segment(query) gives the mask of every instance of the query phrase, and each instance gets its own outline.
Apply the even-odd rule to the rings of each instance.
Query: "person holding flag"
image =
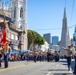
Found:
[[[4,24],[3,33],[3,44],[4,56],[4,65],[6,69],[8,66],[8,57],[7,50],[7,46],[6,33],[6,24],[4,20]]]

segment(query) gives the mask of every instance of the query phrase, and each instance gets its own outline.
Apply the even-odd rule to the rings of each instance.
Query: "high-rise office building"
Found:
[[[52,36],[52,45],[58,45],[59,39],[59,37],[57,36]]]
[[[61,39],[60,44],[64,47],[68,47],[66,46],[71,45],[69,34],[69,31],[67,25],[67,21],[66,12],[66,8],[64,8],[64,12],[63,21],[62,25],[63,23],[62,30]],[[66,54],[66,51],[62,49],[59,50],[64,54]]]
[[[75,28],[75,32],[74,30],[73,38],[72,42],[76,45],[76,26]]]
[[[50,48],[51,46],[51,34],[49,33],[45,34],[43,34],[43,38],[46,40],[49,45]]]

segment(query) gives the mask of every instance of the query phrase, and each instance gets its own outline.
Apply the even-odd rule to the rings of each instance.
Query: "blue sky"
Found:
[[[65,4],[65,0],[28,0],[27,5],[27,19],[28,29],[35,30],[36,31],[43,36],[43,34],[47,33],[51,33],[51,36],[59,36],[59,41],[61,38],[61,36],[62,22],[63,16]],[[68,27],[72,26],[74,27],[70,28],[69,30],[70,36],[71,39],[73,36],[75,26],[72,25],[75,25],[76,23],[76,8],[75,10],[76,4],[76,0],[74,0],[74,7],[73,4],[73,0],[66,0],[66,10],[68,25]],[[9,2],[11,0],[4,0]],[[72,5],[73,7],[73,14],[72,11]],[[56,28],[61,28],[61,29],[54,29]],[[71,16],[71,12],[72,14],[72,19]]]
[[[28,23],[28,29],[31,29],[36,31],[42,35],[43,37],[43,34],[47,33],[51,33],[51,36],[59,36],[59,39],[61,39],[61,29],[54,29],[57,28],[62,28],[62,23],[64,8],[65,4],[65,0],[28,0],[28,19],[27,17]],[[71,25],[75,25],[76,23],[76,11],[75,6],[76,8],[76,1],[74,0],[74,7],[73,4],[73,0],[66,0],[66,11],[68,24],[69,28]],[[73,27],[69,29],[70,37],[72,38],[74,31],[74,27],[76,26]],[[72,17],[71,19],[72,7],[73,5],[73,12]]]

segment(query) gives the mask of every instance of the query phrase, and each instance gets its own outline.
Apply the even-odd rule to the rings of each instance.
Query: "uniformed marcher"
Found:
[[[66,54],[68,67],[68,71],[70,71],[71,66],[71,62],[72,54],[71,46],[69,46],[66,48],[65,48],[61,46],[59,47],[64,48],[62,49],[66,50]]]

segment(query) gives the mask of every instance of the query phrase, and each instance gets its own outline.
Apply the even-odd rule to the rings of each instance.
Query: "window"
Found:
[[[14,7],[14,18],[16,18],[16,7]]]
[[[22,25],[20,27],[22,30]]]
[[[20,13],[20,17],[23,18],[23,8],[21,6]]]
[[[14,39],[14,34],[11,34],[11,39]]]
[[[24,41],[24,37],[23,36],[19,36],[19,41]]]
[[[10,38],[10,34],[9,30],[6,30],[7,36],[9,38]]]
[[[18,36],[16,34],[15,36],[15,40],[18,40]]]
[[[22,35],[21,37],[21,41],[24,41],[24,37]]]
[[[10,32],[8,32],[8,38],[10,38]]]

